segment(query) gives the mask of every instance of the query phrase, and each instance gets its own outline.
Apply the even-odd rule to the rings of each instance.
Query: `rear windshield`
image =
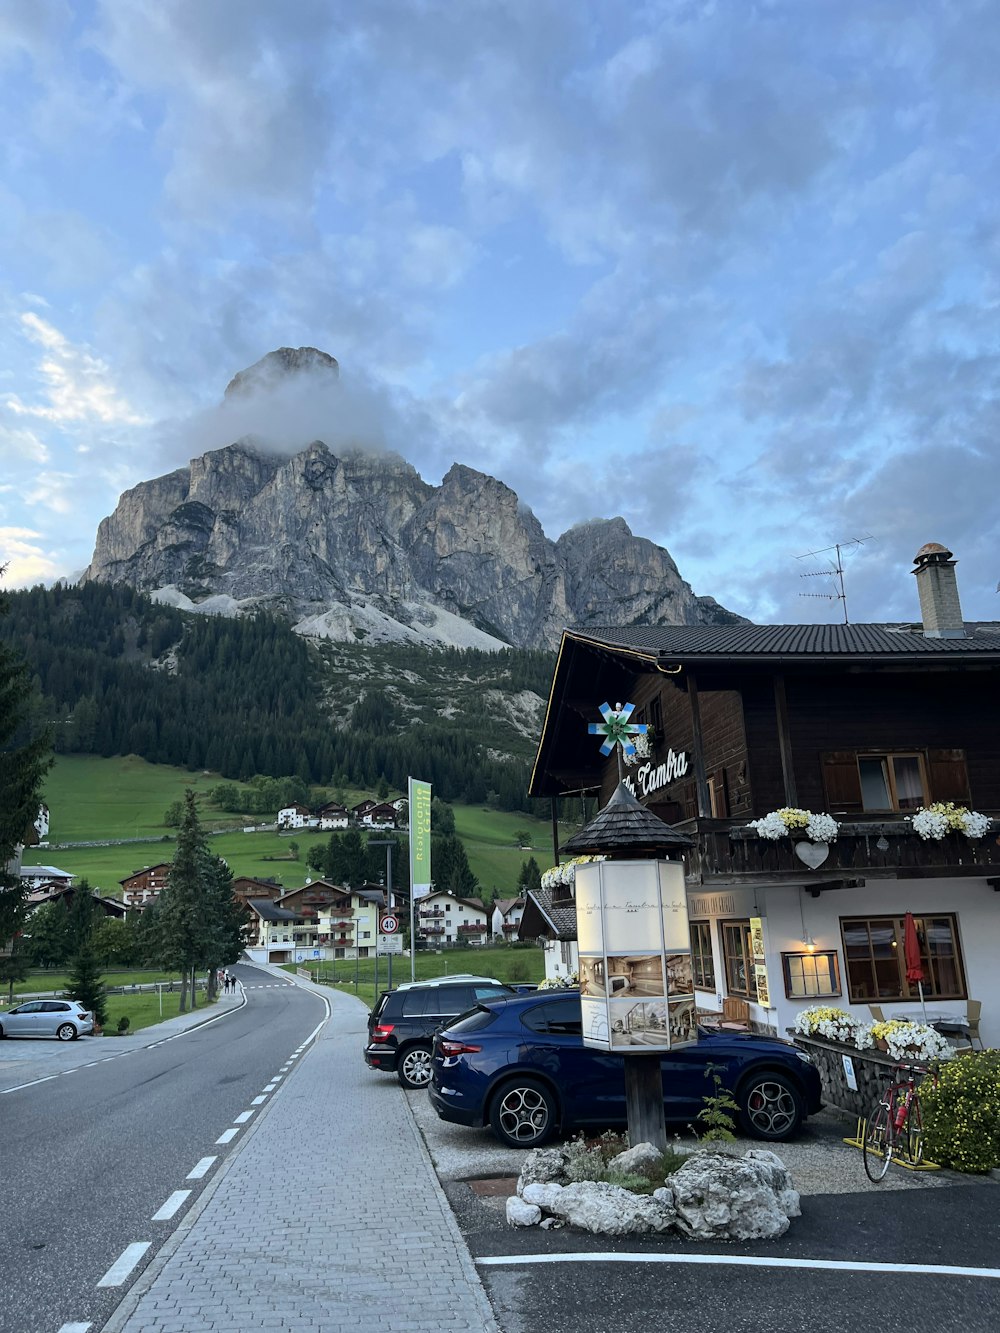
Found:
[[[496,1021],[498,1014],[494,1010],[479,1006],[456,1020],[448,1026],[448,1033],[458,1032],[465,1033],[476,1031],[487,1027]]]

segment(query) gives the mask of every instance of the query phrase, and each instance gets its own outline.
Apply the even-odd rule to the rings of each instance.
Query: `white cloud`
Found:
[[[38,374],[44,386],[44,402],[27,403],[17,394],[6,395],[6,407],[16,415],[40,418],[58,425],[89,420],[109,424],[134,425],[142,423],[144,418],[130,407],[111,382],[111,372],[106,363],[85,348],[73,345],[59,330],[33,312],[26,312],[19,317],[27,337],[43,349],[43,356],[38,365]]]
[[[24,587],[55,579],[65,572],[60,564],[59,556],[48,549],[46,534],[29,528],[6,526],[0,526],[0,569],[6,568],[2,574],[3,583],[9,587]]]

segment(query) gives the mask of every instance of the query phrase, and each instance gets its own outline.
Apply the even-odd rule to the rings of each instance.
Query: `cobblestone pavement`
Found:
[[[255,1330],[308,1330],[320,1333],[443,1333],[447,1330],[498,1332],[489,1303],[400,1088],[368,1071],[361,1057],[367,1012],[353,997],[315,986],[331,1003],[332,1015],[224,1173],[185,1220],[103,1330],[109,1333],[251,1333]]]

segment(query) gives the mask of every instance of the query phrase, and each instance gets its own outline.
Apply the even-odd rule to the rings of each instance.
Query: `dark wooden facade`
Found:
[[[687,773],[648,793],[642,790],[638,765],[624,770],[648,808],[696,839],[688,870],[695,882],[803,877],[789,841],[769,842],[746,830],[747,821],[788,805],[831,814],[843,825],[828,867],[839,875],[920,877],[945,866],[948,874],[973,874],[1000,863],[997,826],[979,842],[960,836],[924,843],[904,819],[913,808],[862,808],[858,757],[918,756],[924,801],[951,800],[996,818],[1000,807],[1000,633],[984,633],[976,641],[927,645],[913,632],[901,651],[891,639],[886,650],[865,652],[864,627],[843,627],[834,652],[818,653],[806,627],[769,627],[764,651],[746,650],[736,633],[729,634],[738,651],[705,652],[705,630],[675,628],[666,649],[657,643],[657,630],[606,633],[564,637],[530,791],[539,797],[589,789],[605,805],[619,780],[616,758],[601,759],[598,740],[586,733],[602,702],[636,704],[635,718],[654,726],[651,769],[667,762],[668,750],[687,755]]]

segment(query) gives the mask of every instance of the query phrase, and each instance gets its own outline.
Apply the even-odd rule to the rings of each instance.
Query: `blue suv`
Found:
[[[470,1126],[490,1125],[496,1137],[510,1146],[534,1147],[583,1127],[607,1127],[627,1124],[623,1056],[584,1047],[578,992],[541,991],[531,996],[482,1004],[441,1029],[434,1037],[429,1095],[441,1119]],[[741,1129],[752,1137],[776,1142],[794,1137],[805,1117],[822,1109],[819,1075],[806,1054],[788,1042],[747,1033],[699,1031],[699,1042],[662,1056],[665,1119],[693,1125],[706,1095],[716,1091],[707,1069],[713,1065],[738,1104]]]

